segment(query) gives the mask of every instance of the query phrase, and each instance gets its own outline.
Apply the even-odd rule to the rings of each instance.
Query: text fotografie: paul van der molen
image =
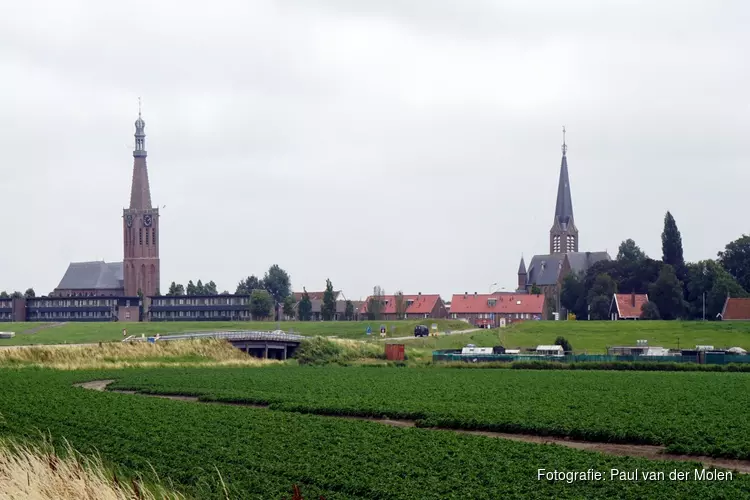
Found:
[[[610,468],[609,473],[592,469],[584,471],[565,471],[537,469],[537,479],[551,481],[561,481],[570,483],[578,481],[668,481],[733,481],[733,472],[715,469],[694,469],[690,471],[683,471],[675,469],[671,471],[648,471],[637,469],[628,471]]]

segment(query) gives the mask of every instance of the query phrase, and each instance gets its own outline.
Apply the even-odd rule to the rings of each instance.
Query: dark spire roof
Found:
[[[555,213],[555,219],[564,230],[569,225],[573,225],[573,210],[566,154],[567,150],[567,146],[565,142],[565,130],[563,126],[563,134],[562,157],[557,197]]]
[[[145,121],[142,119],[140,109],[140,98],[139,101],[139,114],[135,124],[136,131],[135,136],[136,140],[135,149],[133,153],[134,159],[130,205],[129,209],[140,210],[147,210],[152,208],[147,168],[146,164],[145,135]]]
[[[519,267],[518,272],[519,275],[524,275],[527,273],[525,264],[523,256],[521,258]]]

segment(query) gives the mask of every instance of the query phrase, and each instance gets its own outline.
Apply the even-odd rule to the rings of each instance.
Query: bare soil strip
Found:
[[[558,437],[523,434],[504,433],[491,431],[479,431],[444,428],[428,428],[432,430],[448,431],[462,434],[466,434],[540,444],[554,444],[571,448],[619,456],[639,457],[655,460],[670,460],[701,463],[704,468],[722,468],[750,474],[750,461],[726,459],[701,456],[671,454],[666,452],[666,448],[662,446],[607,443],[587,441],[581,441]],[[190,396],[146,394],[133,391],[112,390],[108,392],[154,397],[190,402],[261,408],[267,408],[268,405],[256,404],[201,401],[196,397]],[[416,427],[416,421],[403,419],[392,419],[368,417],[318,415],[334,418],[369,421],[396,427]],[[99,391],[105,391],[114,380],[99,380],[74,385],[87,389]]]

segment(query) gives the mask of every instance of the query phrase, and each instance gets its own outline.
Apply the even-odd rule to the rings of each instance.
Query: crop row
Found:
[[[371,423],[231,406],[194,404],[157,398],[96,392],[70,386],[74,382],[103,376],[97,373],[68,373],[43,370],[0,370],[0,434],[34,439],[41,430],[59,442],[64,438],[82,452],[98,451],[105,460],[131,474],[153,471],[164,481],[197,498],[225,498],[219,472],[231,498],[290,498],[293,484],[299,485],[305,498],[419,499],[440,498],[664,498],[678,496],[694,498],[740,498],[750,487],[750,478],[734,474],[732,482],[606,481],[547,482],[538,480],[537,469],[583,471],[593,468],[608,474],[611,468],[626,470],[670,471],[676,469],[693,472],[697,464],[610,457],[571,449],[417,429],[398,429]]]
[[[157,393],[190,394],[202,399],[254,403],[269,403],[273,409],[312,413],[409,418],[417,420],[420,426],[476,429],[564,436],[595,441],[666,445],[671,452],[750,459],[750,375],[742,373],[539,371],[515,370],[466,370],[342,367],[269,367],[255,370],[227,368],[165,369],[124,373],[114,387]]]

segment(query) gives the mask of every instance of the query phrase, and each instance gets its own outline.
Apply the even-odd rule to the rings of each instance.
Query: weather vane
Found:
[[[567,149],[565,138],[565,132],[566,134],[565,127],[565,126],[562,127],[563,137],[563,142],[562,149],[563,153],[566,153]]]
[[[138,97],[139,113],[139,118],[141,115],[141,97]]]

